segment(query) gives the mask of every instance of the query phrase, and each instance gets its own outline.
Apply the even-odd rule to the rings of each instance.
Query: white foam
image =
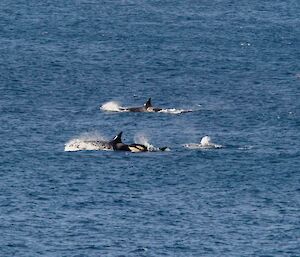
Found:
[[[104,111],[119,112],[123,111],[121,106],[119,105],[120,104],[114,101],[109,101],[111,102],[108,102],[104,104],[99,108]]]
[[[204,136],[201,140],[199,144],[195,143],[185,144],[184,147],[191,149],[212,149],[221,148],[224,146],[216,144],[212,142],[210,137],[208,136]]]
[[[92,150],[111,150],[105,144],[107,141],[101,136],[97,133],[94,132],[90,133],[85,133],[76,138],[74,138],[68,141],[65,145],[64,151],[73,151]]]
[[[170,108],[168,109],[163,109],[158,112],[162,113],[175,114],[179,114],[188,112],[192,112],[192,110],[188,109],[182,109]]]

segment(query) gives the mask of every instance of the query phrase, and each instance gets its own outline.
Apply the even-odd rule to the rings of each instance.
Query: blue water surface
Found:
[[[300,152],[299,148],[300,128],[300,4],[298,0],[248,1],[194,1],[121,0],[117,1],[91,0],[42,1],[8,0],[0,2],[0,132],[1,145],[0,158],[0,256],[248,256],[300,256]],[[124,134],[124,141],[130,144],[138,133],[145,134],[153,146],[168,146],[172,151],[133,154],[124,152],[102,151],[64,152],[64,143],[85,133],[98,133],[109,140],[122,130]],[[114,100],[125,106],[140,106],[150,97],[153,104],[165,108],[192,109],[193,112],[180,114],[154,113],[117,113],[103,112],[99,108],[103,103]],[[182,146],[187,143],[198,143],[204,135],[209,135],[216,143],[225,146],[220,149],[187,149]]]

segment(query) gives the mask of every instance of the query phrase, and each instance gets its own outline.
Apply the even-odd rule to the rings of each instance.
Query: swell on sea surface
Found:
[[[101,110],[111,112],[129,112],[128,107],[125,107],[121,106],[118,102],[112,101],[111,101],[104,103],[100,108]],[[179,114],[194,111],[191,109],[184,109],[170,108],[166,108],[159,111],[157,112],[160,113],[175,114]],[[149,112],[151,112],[150,110]]]

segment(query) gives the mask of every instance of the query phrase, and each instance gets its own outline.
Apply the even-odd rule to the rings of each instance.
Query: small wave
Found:
[[[105,139],[98,134],[96,133],[85,133],[76,138],[74,138],[68,141],[65,145],[64,151],[73,152],[73,151],[92,150],[112,150],[111,146],[108,143]]]
[[[208,136],[204,136],[201,140],[201,142],[197,144],[198,143],[194,143],[186,144],[183,146],[190,149],[214,149],[223,148],[223,146],[218,144],[216,144],[212,142],[210,137]]]
[[[109,101],[111,102],[108,102],[104,104],[99,108],[104,111],[117,112],[124,112],[123,108],[119,105],[119,103],[113,101]]]

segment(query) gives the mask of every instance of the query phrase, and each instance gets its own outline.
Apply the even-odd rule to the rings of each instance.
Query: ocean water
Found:
[[[0,256],[240,256],[300,256],[300,73],[300,4],[298,0],[248,1],[181,1],[129,0],[111,1],[89,0],[43,1],[7,0],[0,3],[0,109],[0,137],[1,141],[0,162]],[[168,146],[171,151],[161,152],[133,153],[108,151],[64,151],[65,144],[71,140],[112,138],[122,130],[125,142],[130,143],[141,136],[154,146]],[[103,111],[99,108],[107,102],[116,101],[122,106],[141,106],[150,96],[154,105],[165,109],[194,110],[187,113],[124,113]],[[205,135],[221,148],[186,148],[186,144],[198,144]]]

